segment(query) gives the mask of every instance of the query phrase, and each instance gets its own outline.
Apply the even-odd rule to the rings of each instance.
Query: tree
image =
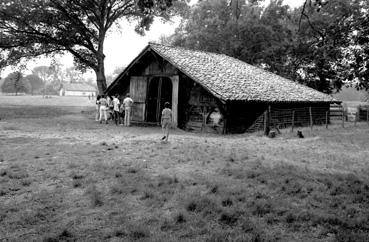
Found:
[[[73,67],[70,67],[65,69],[65,78],[67,79],[63,81],[68,81],[70,83],[75,83],[82,82],[83,79],[82,74],[81,72],[77,70]]]
[[[0,4],[0,66],[18,64],[23,57],[27,59],[42,55],[50,55],[68,52],[74,56],[75,65],[81,70],[91,68],[95,73],[99,93],[103,93],[106,88],[104,61],[104,42],[108,32],[119,19],[125,18],[131,21],[138,21],[135,30],[142,34],[149,28],[155,16],[167,19],[175,13],[174,4],[179,5],[184,0],[2,0]]]
[[[3,84],[1,87],[3,92],[6,93],[14,93],[17,95],[19,94],[17,93],[24,92],[24,93],[28,92],[29,88],[30,85],[23,78],[23,76],[21,72],[17,71],[17,72],[10,73],[4,80]]]
[[[340,89],[347,82],[362,88],[369,88],[369,63],[369,29],[368,25],[369,3],[364,0],[307,0],[303,7],[291,9],[280,0],[273,0],[265,7],[259,6],[258,1],[224,0],[203,0],[192,8],[188,18],[183,20],[173,36],[162,38],[163,42],[200,50],[226,54],[309,86],[326,93],[332,93]]]
[[[293,24],[290,19],[291,18],[288,6],[282,4],[282,1],[272,1],[265,9],[257,3],[259,1],[248,1],[209,0],[201,2],[193,8],[188,18],[184,20],[174,35],[168,38],[161,38],[165,42],[171,42],[175,45],[182,46],[194,49],[226,54],[251,64],[259,66],[288,77],[290,73],[283,69],[288,59],[288,54],[291,50],[291,40],[293,37]]]
[[[352,82],[359,77],[357,72],[361,69],[359,65],[354,64],[358,52],[355,50],[362,50],[363,44],[353,40],[357,31],[365,25],[364,21],[358,20],[363,18],[368,13],[367,3],[362,0],[331,0],[327,1],[308,1],[303,7],[301,12],[302,16],[299,23],[299,39],[294,58],[300,59],[300,81],[318,90],[328,93],[341,89],[342,85],[348,82]]]
[[[358,89],[364,89],[369,92],[369,2],[362,2],[362,16],[351,20],[354,30],[350,36],[352,41],[350,46],[344,50],[344,57],[345,63],[348,69],[349,76],[353,82],[354,86]]]
[[[44,84],[43,80],[38,76],[33,74],[32,74],[25,76],[24,80],[30,84],[30,88],[29,90],[31,93],[32,96],[35,93],[33,92],[39,91],[43,88]]]
[[[37,66],[33,68],[32,73],[33,75],[37,76],[42,80],[43,84],[43,88],[42,93],[43,95],[50,94],[52,94],[46,90],[51,90],[54,85],[52,83],[58,82],[58,79],[55,78],[56,74],[55,73],[55,68],[52,66]]]
[[[37,66],[33,68],[32,73],[33,75],[37,76],[46,84],[51,82],[54,78],[53,79],[54,75],[53,70],[50,66]]]

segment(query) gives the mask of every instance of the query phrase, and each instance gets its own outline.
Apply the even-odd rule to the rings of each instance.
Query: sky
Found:
[[[121,31],[111,31],[107,37],[104,47],[105,53],[105,73],[108,75],[114,72],[115,69],[119,67],[125,67],[143,50],[148,43],[152,41],[154,42],[159,40],[160,36],[165,35],[167,36],[173,34],[180,21],[177,17],[170,22],[164,23],[158,19],[154,21],[149,31],[143,37],[134,32],[134,23],[131,24],[124,20],[120,22],[121,27]],[[50,59],[40,58],[27,64],[28,72],[37,66],[44,65],[50,65],[51,61]],[[65,67],[69,67],[73,66],[73,59],[70,54],[66,54],[60,59],[61,63],[65,65]],[[292,7],[297,7],[303,4],[304,0],[284,0],[284,3],[289,5]],[[10,68],[6,68],[2,74],[3,78],[12,71]],[[94,77],[93,72],[88,72],[85,76],[85,78]],[[198,0],[192,0],[192,5]],[[265,0],[266,4],[270,1],[269,0]]]
[[[109,73],[113,72],[116,67],[123,66],[127,66],[145,47],[150,41],[157,41],[161,35],[169,35],[173,34],[175,29],[179,23],[179,19],[175,20],[171,23],[166,23],[164,24],[159,21],[154,22],[152,26],[150,31],[144,37],[137,35],[134,31],[134,26],[130,26],[126,23],[123,25],[125,32],[121,34],[117,33],[111,34],[107,39],[105,47],[106,53],[106,72]],[[292,7],[298,7],[303,4],[304,0],[284,0],[284,3],[289,5]],[[192,0],[192,4],[197,1]],[[269,3],[269,0],[264,1]]]

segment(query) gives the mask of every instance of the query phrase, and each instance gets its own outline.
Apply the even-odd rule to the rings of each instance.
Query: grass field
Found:
[[[168,143],[160,143],[161,131],[158,127],[124,127],[95,123],[93,115],[93,101],[83,98],[54,97],[47,102],[40,97],[0,97],[0,241],[369,241],[369,125],[363,123],[356,126],[321,128],[303,129],[304,139],[297,138],[287,130],[273,140],[256,134],[221,136],[189,133],[179,130],[173,131]]]

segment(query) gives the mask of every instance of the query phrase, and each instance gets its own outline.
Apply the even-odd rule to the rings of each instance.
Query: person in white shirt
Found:
[[[104,119],[106,124],[108,123],[107,119],[107,115],[108,103],[106,97],[106,95],[105,95],[101,96],[101,97],[99,101],[100,103],[100,116],[99,120],[101,124],[102,123],[102,119],[104,115]]]
[[[124,122],[124,126],[130,126],[131,113],[131,109],[134,101],[130,98],[130,94],[129,93],[125,96],[127,97],[123,100],[124,111],[125,110]]]
[[[120,112],[119,114],[120,104],[120,99],[119,101],[118,96],[120,95],[116,94],[113,99],[112,101],[113,105],[113,112],[115,113],[113,113],[115,124],[118,125],[119,118]]]
[[[161,118],[161,122],[163,134],[162,141],[163,139],[166,143],[168,141],[169,133],[169,129],[171,125],[172,121],[172,112],[170,108],[170,104],[171,103],[167,102],[164,104],[164,108],[162,112]]]

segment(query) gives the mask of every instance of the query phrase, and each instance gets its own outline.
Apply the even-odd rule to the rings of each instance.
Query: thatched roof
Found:
[[[96,88],[88,84],[84,83],[66,83],[68,84],[63,84],[63,88],[67,91],[74,91],[91,92],[96,91]]]
[[[196,51],[183,48],[150,43],[140,55],[135,59],[142,57],[144,53],[152,50],[170,63],[186,75],[201,85],[218,98],[225,101],[237,100],[250,101],[275,102],[338,102],[330,96],[272,73],[264,70],[223,54],[219,54],[200,51]],[[126,69],[126,72],[132,65],[133,61]],[[120,78],[120,74],[116,81]]]

